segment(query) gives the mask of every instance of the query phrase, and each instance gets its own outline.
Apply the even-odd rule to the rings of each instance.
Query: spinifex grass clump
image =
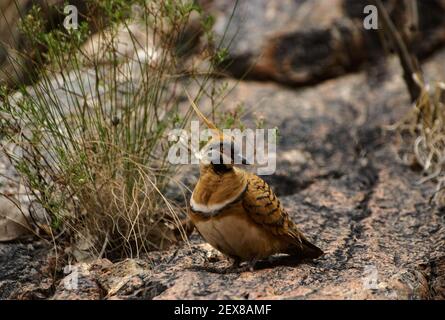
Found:
[[[434,195],[431,199],[440,205],[445,205],[445,195],[444,191],[445,175],[445,99],[444,95],[445,83],[440,82],[436,82],[433,87],[425,83],[422,71],[418,59],[409,49],[399,31],[397,27],[392,21],[381,0],[372,0],[378,8],[382,23],[382,27],[385,33],[388,37],[397,53],[403,72],[403,77],[409,94],[414,106],[412,110],[398,123],[394,126],[401,135],[402,138],[408,138],[408,142],[413,142],[413,148],[409,149],[408,154],[414,155],[414,160],[410,163],[416,167],[421,167],[426,176],[418,182],[421,183],[430,180],[434,180],[438,182],[436,191]],[[409,7],[408,11],[412,10],[411,14],[413,19],[417,20],[417,15],[413,13],[417,11],[417,5],[414,0]]]
[[[106,0],[90,2],[91,11],[100,15],[82,17],[79,29],[54,28],[50,33],[43,30],[38,7],[22,20],[22,31],[39,51],[33,58],[39,71],[39,79],[31,87],[23,87],[15,94],[2,89],[1,106],[1,129],[4,136],[3,147],[21,175],[34,200],[42,206],[48,217],[48,231],[54,237],[66,240],[71,247],[112,258],[135,256],[152,249],[162,248],[175,239],[173,229],[178,228],[184,234],[179,222],[182,209],[165,197],[164,192],[176,169],[167,160],[169,145],[167,137],[169,129],[185,126],[191,111],[180,112],[179,105],[183,80],[181,76],[183,48],[187,46],[185,33],[191,14],[201,18],[204,35],[211,26],[192,1],[131,1]],[[200,89],[204,89],[213,64],[218,61],[207,51],[208,72],[197,79]],[[193,77],[193,71],[187,70],[188,77]],[[93,36],[90,30],[101,30]]]
[[[436,82],[434,86],[425,85],[419,77],[413,76],[421,90],[419,97],[415,103],[411,112],[407,115],[405,119],[398,124],[397,127],[402,136],[412,138],[415,159],[416,163],[421,167],[427,176],[419,181],[424,182],[428,180],[434,180],[438,182],[437,191],[434,196],[434,200],[441,205],[445,204],[444,192],[445,174],[445,83],[441,82]]]

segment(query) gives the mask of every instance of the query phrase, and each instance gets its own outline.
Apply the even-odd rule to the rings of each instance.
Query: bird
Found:
[[[188,208],[188,216],[190,221],[208,244],[233,260],[231,268],[239,268],[242,262],[247,262],[248,269],[252,270],[257,262],[278,253],[286,254],[303,259],[316,259],[322,255],[323,251],[308,240],[290,218],[282,204],[269,185],[259,176],[235,166],[235,157],[240,156],[233,138],[224,136],[220,130],[209,120],[202,113],[188,94],[191,105],[198,116],[208,127],[213,133],[204,153],[214,155],[200,162],[200,173],[199,178],[193,190]],[[246,160],[242,159],[242,163],[246,164]]]

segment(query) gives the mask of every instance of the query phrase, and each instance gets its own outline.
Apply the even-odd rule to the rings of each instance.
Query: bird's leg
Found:
[[[248,261],[247,261],[245,266],[240,268],[240,272],[243,272],[248,271],[253,272],[255,270],[255,266],[259,259],[258,258],[254,258]]]
[[[229,257],[233,260],[231,265],[224,270],[224,273],[229,273],[237,271],[239,268],[241,261],[238,257]]]
[[[240,273],[248,271],[253,272],[256,264],[258,260],[258,259],[255,258],[251,260],[245,263],[247,264],[243,266],[239,266],[239,262],[238,260],[238,265],[235,270]]]
[[[253,259],[247,262],[247,266],[246,266],[250,272],[253,272],[256,264],[258,261],[258,259],[256,258]]]

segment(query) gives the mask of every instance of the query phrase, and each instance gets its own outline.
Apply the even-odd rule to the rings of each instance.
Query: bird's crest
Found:
[[[187,90],[184,89],[185,92],[193,109],[198,116],[207,126],[212,132],[214,136],[214,139],[218,139],[223,140],[223,134],[221,130],[217,128],[215,124],[204,116],[204,115],[199,109],[191,97]]]

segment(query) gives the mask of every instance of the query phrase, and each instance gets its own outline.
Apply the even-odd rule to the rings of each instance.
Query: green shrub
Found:
[[[184,71],[182,56],[189,40],[185,35],[191,15],[197,16],[203,27],[203,36],[212,41],[210,21],[192,1],[159,0],[155,1],[104,0],[88,2],[93,16],[83,16],[78,30],[66,30],[60,27],[45,31],[37,6],[21,22],[21,29],[36,50],[33,60],[40,79],[28,87],[21,86],[17,93],[2,88],[0,104],[3,148],[22,177],[33,199],[43,207],[49,218],[47,231],[55,238],[65,240],[70,246],[87,250],[95,256],[105,256],[114,259],[137,256],[146,251],[163,248],[176,239],[173,230],[177,228],[184,234],[179,220],[185,209],[165,196],[166,187],[173,179],[176,169],[166,159],[170,145],[167,138],[168,130],[187,126],[192,111],[180,108],[183,85],[192,82],[199,87],[197,95],[218,90],[207,90],[215,61],[221,63],[223,49],[206,55],[206,71],[196,76],[193,70]],[[134,50],[129,52],[121,42],[122,33],[126,34]],[[96,46],[89,43],[91,37],[96,37]],[[143,29],[142,35],[135,30],[134,25]]]

